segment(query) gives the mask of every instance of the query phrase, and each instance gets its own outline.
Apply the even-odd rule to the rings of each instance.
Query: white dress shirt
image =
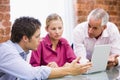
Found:
[[[120,35],[118,29],[116,25],[110,22],[107,23],[107,27],[103,32],[101,36],[96,40],[95,38],[90,38],[88,35],[88,22],[84,22],[82,23],[77,25],[74,30],[73,33],[73,38],[74,50],[76,55],[81,57],[83,59],[79,62],[83,63],[81,62],[85,62],[91,59],[91,54],[92,56],[93,49],[95,45],[106,44],[107,44],[111,45],[111,49],[110,53],[112,54],[115,53],[120,54]],[[120,64],[120,58],[118,58],[119,60],[119,66]]]
[[[32,79],[36,80],[47,79],[51,71],[51,68],[50,68],[46,66],[33,67],[21,57],[19,53],[23,52],[23,50],[18,44],[14,43],[13,43],[9,40],[9,41],[0,44],[0,73],[4,73],[1,77],[0,75],[0,80],[16,80],[16,77],[21,78],[27,80],[34,80]]]

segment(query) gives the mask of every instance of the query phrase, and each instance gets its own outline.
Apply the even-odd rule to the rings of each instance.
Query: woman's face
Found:
[[[47,31],[50,37],[50,39],[55,40],[59,40],[61,37],[63,33],[63,24],[61,20],[54,20],[50,21],[50,22],[49,26],[46,27],[46,31]]]

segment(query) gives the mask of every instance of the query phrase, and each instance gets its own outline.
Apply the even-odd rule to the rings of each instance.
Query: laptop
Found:
[[[91,60],[92,64],[92,68],[91,66],[90,70],[86,71],[88,72],[84,74],[86,74],[98,72],[105,71],[107,66],[108,59],[110,52],[111,47],[108,45],[96,45],[94,48]]]

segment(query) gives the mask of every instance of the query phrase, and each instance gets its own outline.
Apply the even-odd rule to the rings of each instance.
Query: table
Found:
[[[48,80],[120,80],[120,74],[119,76],[120,72],[120,68],[114,68],[112,69],[100,72],[89,74],[80,75],[74,76],[66,76],[61,78],[51,79]]]

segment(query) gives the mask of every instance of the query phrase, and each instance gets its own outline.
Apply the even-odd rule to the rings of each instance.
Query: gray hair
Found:
[[[97,9],[92,10],[89,14],[87,18],[88,22],[90,19],[90,18],[94,18],[96,20],[102,19],[101,26],[106,25],[109,19],[109,15],[108,14],[104,9],[97,8]]]

